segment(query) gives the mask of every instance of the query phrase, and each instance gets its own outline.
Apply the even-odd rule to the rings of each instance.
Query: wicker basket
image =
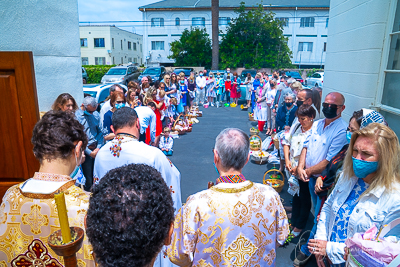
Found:
[[[254,128],[250,128],[250,135],[257,135],[260,131],[259,130]]]
[[[253,153],[251,156],[251,161],[256,164],[262,165],[268,163],[268,157],[269,153],[264,151],[262,151],[265,155],[263,156],[258,156],[257,154],[257,156]],[[261,153],[261,149],[260,151]],[[255,153],[257,153],[256,151]]]
[[[180,119],[181,115],[180,114],[174,123],[172,129],[172,131],[177,131],[179,135],[182,135],[186,133],[186,132],[185,130],[177,129],[176,127],[176,123],[177,125],[178,121],[183,121]]]
[[[276,133],[275,133],[271,135],[271,137],[274,143],[275,148],[278,149],[279,149],[279,140],[277,140],[275,139]]]
[[[250,112],[249,114],[249,120],[251,121],[255,121],[254,117]]]
[[[279,194],[282,190],[284,185],[284,176],[282,172],[274,167],[266,172],[265,173],[263,179],[263,184],[271,184],[271,185]],[[268,178],[265,177],[268,175]]]
[[[250,141],[250,150],[253,151],[257,151],[261,150],[262,144],[262,139],[257,135],[252,135],[252,137],[251,135],[249,139]]]
[[[196,112],[197,116],[198,117],[202,117],[204,115],[201,113]]]

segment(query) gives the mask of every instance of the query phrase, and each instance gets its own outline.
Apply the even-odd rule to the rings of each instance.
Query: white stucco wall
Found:
[[[382,54],[387,28],[386,30],[389,11],[389,1],[375,0],[366,1],[362,0],[355,0],[351,1],[343,0],[331,0],[331,4],[329,16],[329,25],[323,94],[323,98],[330,92],[340,92],[345,96],[346,102],[346,108],[344,112],[344,119],[348,120],[354,111],[363,108],[367,108],[372,105],[375,105],[380,71],[382,62]]]
[[[34,64],[38,98],[40,111],[48,111],[52,104],[59,94],[66,92],[70,93],[76,100],[78,104],[83,101],[81,64],[79,38],[78,9],[77,0],[52,1],[52,0],[33,1],[25,0],[15,0],[11,1],[0,1],[0,51],[32,51],[34,58]]]

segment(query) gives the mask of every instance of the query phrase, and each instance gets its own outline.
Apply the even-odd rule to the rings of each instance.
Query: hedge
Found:
[[[87,83],[89,84],[96,83],[101,83],[101,79],[109,69],[117,65],[84,65],[83,67],[85,68],[88,76],[88,79]]]

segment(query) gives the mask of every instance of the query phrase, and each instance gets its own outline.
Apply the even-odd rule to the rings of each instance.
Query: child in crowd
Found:
[[[168,99],[168,102],[166,112],[167,121],[166,125],[167,125],[171,127],[173,126],[171,125],[175,122],[175,118],[179,115],[176,110],[177,101],[176,98],[172,97]]]
[[[173,152],[173,139],[174,138],[170,137],[170,129],[169,127],[165,127],[164,130],[164,134],[160,139],[159,147],[163,152],[166,156],[172,156]]]
[[[222,101],[222,97],[224,92],[224,80],[221,74],[221,73],[218,72],[217,75],[217,84],[216,88],[217,92],[217,108],[218,106],[220,101]]]
[[[216,93],[217,87],[216,88],[217,82],[215,78],[214,79],[214,75],[211,71],[209,74],[209,78],[207,81],[207,89],[206,96],[208,100],[208,104],[209,102],[211,106],[214,106],[213,101],[214,103],[214,98],[216,97]]]
[[[254,112],[254,108],[256,100],[256,93],[257,89],[261,86],[261,75],[258,73],[257,73],[254,80],[253,85],[251,97],[251,110],[252,114]]]
[[[187,89],[187,85],[185,85],[185,81],[184,77],[178,76],[178,80],[180,96],[180,102],[178,106],[178,112],[181,113],[187,112],[187,94],[188,90]]]
[[[232,82],[230,74],[227,75],[227,80],[225,80],[225,89],[226,103],[230,104],[230,93],[232,86]]]

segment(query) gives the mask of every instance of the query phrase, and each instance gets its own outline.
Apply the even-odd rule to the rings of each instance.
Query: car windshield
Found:
[[[105,74],[108,75],[125,75],[127,70],[128,69],[124,69],[119,68],[115,69],[111,69]]]
[[[158,69],[146,69],[143,73],[143,74],[152,75],[158,75],[160,74],[160,70]]]
[[[96,91],[84,91],[84,94],[88,94],[93,97],[96,97],[97,93]]]

